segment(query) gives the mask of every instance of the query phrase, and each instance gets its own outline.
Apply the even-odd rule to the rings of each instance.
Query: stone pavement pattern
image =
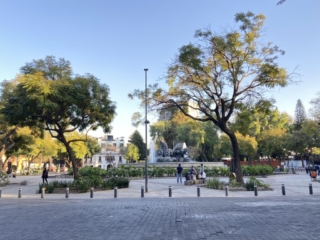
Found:
[[[0,199],[0,240],[22,239],[115,239],[119,240],[126,239],[134,240],[161,239],[170,239],[174,240],[183,239],[296,239],[320,239],[320,234],[318,226],[320,215],[319,204],[320,196],[290,196],[235,198],[198,198],[194,197],[182,198],[150,198],[84,199],[14,199],[4,198]]]

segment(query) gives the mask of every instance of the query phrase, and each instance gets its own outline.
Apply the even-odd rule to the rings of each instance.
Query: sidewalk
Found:
[[[286,196],[309,196],[309,184],[312,183],[314,195],[320,195],[320,183],[316,182],[311,182],[311,179],[308,174],[303,172],[298,174],[272,175],[265,178],[259,178],[274,189],[273,191],[258,191],[258,197],[268,197],[281,196],[282,194],[281,184],[285,184]],[[197,185],[188,186],[176,183],[176,178],[152,178],[148,180],[148,192],[144,194],[144,198],[168,198],[169,194],[168,187],[172,186],[172,198],[182,198],[197,197]],[[20,187],[22,190],[22,198],[31,199],[37,199],[41,197],[41,195],[36,193],[39,188],[39,183],[42,183],[42,180],[40,176],[17,176],[17,178],[10,178],[10,183],[8,186],[2,187],[2,198],[18,198],[18,193]],[[145,179],[140,179],[138,180],[131,180],[129,188],[123,189],[118,189],[117,198],[141,198],[141,186],[145,187]],[[217,190],[200,187],[200,197],[225,197],[225,190]],[[229,191],[229,197],[254,197],[254,192],[250,191]],[[114,191],[112,190],[94,192],[94,198],[98,198],[102,199],[107,198],[114,198]],[[90,197],[90,193],[88,191],[87,193],[69,194],[69,199],[86,199]],[[51,199],[64,199],[66,194],[46,194],[44,198]],[[66,178],[49,178],[48,182],[56,180],[60,181],[73,180]],[[29,182],[26,186],[21,186],[20,183],[25,180]],[[227,177],[220,177],[220,181],[228,181]],[[245,183],[247,179],[245,176]]]

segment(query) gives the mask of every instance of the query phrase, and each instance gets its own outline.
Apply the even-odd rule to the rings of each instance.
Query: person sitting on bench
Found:
[[[201,179],[205,180],[206,178],[206,174],[203,170],[202,176],[201,174]]]
[[[191,180],[190,176],[191,175],[187,172],[185,176],[186,180],[187,181]]]

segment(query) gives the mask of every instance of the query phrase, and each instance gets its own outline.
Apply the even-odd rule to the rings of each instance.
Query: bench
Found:
[[[188,185],[187,186],[189,185],[202,184],[206,183],[206,180],[204,179],[199,179],[197,180],[190,180],[184,181],[184,185]]]

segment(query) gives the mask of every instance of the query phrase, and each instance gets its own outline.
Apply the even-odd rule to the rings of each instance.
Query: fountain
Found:
[[[175,145],[173,149],[169,149],[166,143],[162,141],[160,141],[160,147],[156,152],[155,149],[155,145],[153,140],[150,145],[150,156],[149,161],[150,163],[169,162],[192,162],[192,158],[191,160],[188,155],[188,151],[187,147],[185,143],[180,142]]]
[[[150,144],[148,161],[149,163],[149,167],[153,166],[162,167],[172,167],[176,168],[179,162],[183,167],[187,169],[196,164],[196,161],[191,159],[188,154],[188,149],[185,143],[181,142],[176,144],[173,149],[169,149],[166,143],[161,140],[159,146],[155,146],[155,141],[151,140]],[[210,166],[213,167],[222,167],[224,166],[223,162],[208,162],[204,164],[208,167]],[[126,163],[135,167],[141,168],[145,167],[145,163],[136,163]]]

